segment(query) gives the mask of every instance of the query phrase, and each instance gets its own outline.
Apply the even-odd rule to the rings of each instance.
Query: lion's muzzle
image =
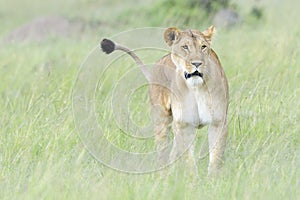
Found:
[[[187,79],[190,78],[194,76],[198,76],[202,78],[203,78],[203,73],[200,72],[196,70],[197,71],[195,71],[192,73],[190,73],[184,72],[184,76],[186,80]]]

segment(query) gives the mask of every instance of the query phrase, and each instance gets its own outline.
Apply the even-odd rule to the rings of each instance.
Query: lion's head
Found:
[[[189,85],[196,86],[203,83],[208,72],[207,69],[208,61],[210,53],[210,49],[211,39],[214,32],[214,26],[211,26],[206,30],[202,32],[194,30],[188,30],[182,31],[176,28],[168,28],[164,33],[164,38],[166,42],[171,48],[171,52],[172,60],[176,66],[179,73],[183,74],[182,75]]]

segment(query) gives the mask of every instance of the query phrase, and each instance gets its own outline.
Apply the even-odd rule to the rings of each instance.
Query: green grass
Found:
[[[199,162],[199,177],[194,177],[178,166],[170,175],[161,179],[159,173],[135,175],[118,172],[102,165],[91,155],[82,143],[75,125],[72,109],[72,89],[78,73],[80,65],[91,49],[97,45],[100,38],[132,27],[109,27],[93,34],[84,35],[80,40],[73,38],[56,38],[40,43],[5,44],[0,47],[0,199],[297,199],[300,195],[300,127],[299,123],[300,115],[300,28],[297,23],[299,2],[290,0],[282,2],[270,0],[264,3],[265,18],[256,24],[245,24],[238,28],[229,31],[223,30],[218,31],[212,46],[218,54],[225,69],[230,84],[229,133],[223,177],[211,180],[206,177],[208,160],[207,156]],[[97,3],[91,0],[73,4],[68,0],[61,5],[47,2],[42,4],[35,1],[36,8],[29,12],[29,5],[19,5],[18,1],[8,3],[0,2],[0,18],[3,25],[0,33],[2,37],[14,27],[35,16],[51,12],[63,14],[70,17],[82,17],[93,20],[111,20],[108,9],[119,10],[116,3],[102,2],[106,7],[99,7],[104,13],[102,18],[100,12],[95,12]],[[151,141],[146,144],[142,143],[137,146],[127,141],[126,137],[110,134],[117,133],[114,124],[102,117],[112,115],[107,107],[100,108],[105,104],[97,103],[96,111],[99,121],[108,123],[105,134],[123,148],[143,150],[153,147]],[[139,101],[139,95],[146,102],[147,98],[142,91],[131,99],[139,105],[129,104],[137,121],[143,106]],[[109,94],[109,79],[103,94],[97,94],[95,98],[102,100]],[[200,143],[207,139],[205,129],[198,132]],[[249,3],[239,4],[242,13],[247,13]],[[139,19],[138,24],[148,25],[146,19]],[[130,59],[124,58],[125,63],[130,67]],[[12,17],[8,15],[16,9],[17,14]],[[128,1],[127,6],[133,5],[135,1]],[[205,25],[199,24],[199,29],[203,29]],[[89,12],[83,13],[85,7]],[[136,122],[143,124],[144,120]]]

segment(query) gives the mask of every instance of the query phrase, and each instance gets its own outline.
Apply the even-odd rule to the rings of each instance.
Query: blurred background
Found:
[[[87,0],[45,1],[39,1],[35,0],[25,1],[13,0],[8,2],[1,0],[0,15],[1,24],[0,35],[4,41],[41,41],[51,35],[56,37],[73,35],[77,38],[84,38],[88,33],[92,34],[86,37],[97,36],[105,33],[115,33],[120,31],[138,27],[162,27],[177,26],[181,28],[193,28],[198,29],[213,24],[219,29],[221,28],[230,29],[241,26],[249,26],[255,28],[259,28],[261,24],[270,23],[270,21],[277,21],[280,16],[284,13],[292,14],[289,9],[293,9],[293,7],[286,7],[291,0],[284,3],[278,0],[249,0],[241,2],[234,0],[188,0],[184,1],[176,0],[128,0],[124,1],[118,0],[111,1],[105,0]]]
[[[299,199],[300,133],[300,89],[300,0],[294,0],[119,0],[0,0],[0,199],[200,199],[262,199]],[[218,31],[212,40],[212,47],[218,55],[227,76],[230,88],[229,121],[229,132],[224,165],[224,176],[216,180],[207,180],[208,156],[199,160],[199,176],[185,176],[180,169],[162,179],[158,173],[135,176],[117,172],[99,163],[82,144],[75,125],[72,109],[72,90],[82,63],[92,49],[98,46],[101,39],[130,29],[148,27],[174,27],[204,30],[214,23]],[[116,144],[128,150],[135,150],[133,144],[127,143],[126,136],[113,135],[112,126],[105,131]],[[99,101],[98,113],[109,126],[111,121],[106,117],[111,114],[100,107],[110,108],[111,103]],[[133,99],[132,107],[135,113],[144,115],[143,106],[138,106],[142,95],[138,94]],[[206,129],[202,129],[198,134],[200,143],[207,147]],[[97,93],[97,97],[105,98],[111,92],[108,86],[103,93]],[[126,57],[119,62],[130,64],[131,59]],[[106,81],[110,76],[104,76]]]

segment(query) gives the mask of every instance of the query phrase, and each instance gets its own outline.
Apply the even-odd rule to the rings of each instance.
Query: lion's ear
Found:
[[[207,41],[207,42],[211,43],[211,41],[212,37],[215,32],[215,28],[213,25],[211,26],[206,30],[202,32],[204,36]]]
[[[164,33],[164,38],[166,43],[167,43],[170,47],[173,43],[178,37],[180,33],[180,30],[176,28],[172,27],[167,29],[166,29]]]

